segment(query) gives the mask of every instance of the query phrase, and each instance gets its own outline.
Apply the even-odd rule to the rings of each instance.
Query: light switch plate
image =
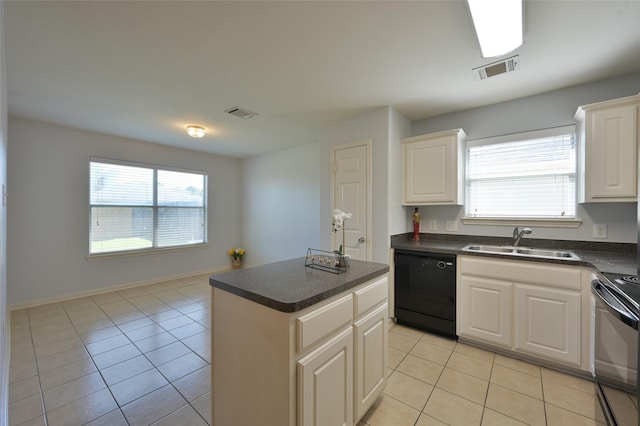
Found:
[[[451,221],[447,220],[446,223],[446,230],[448,231],[457,232],[458,230],[458,222],[457,220]]]
[[[605,224],[593,224],[593,238],[607,239],[607,225]]]

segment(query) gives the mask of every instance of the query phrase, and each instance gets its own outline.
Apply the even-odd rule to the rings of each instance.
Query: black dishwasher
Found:
[[[409,325],[423,330],[451,337],[457,338],[455,322],[456,312],[456,255],[450,255],[424,252],[408,251],[396,249],[394,254],[395,272],[395,316],[398,323]]]

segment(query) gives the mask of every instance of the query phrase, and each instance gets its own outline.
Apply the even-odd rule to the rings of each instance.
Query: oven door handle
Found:
[[[620,302],[616,303],[612,301],[618,301],[617,297],[609,290],[605,284],[598,280],[594,280],[592,283],[592,290],[597,297],[604,303],[609,311],[623,322],[634,329],[638,331],[638,323],[640,319],[629,310]]]

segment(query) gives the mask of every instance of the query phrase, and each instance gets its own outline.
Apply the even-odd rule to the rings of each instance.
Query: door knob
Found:
[[[365,238],[364,237],[360,237],[358,240],[359,243],[363,243],[365,242]]]

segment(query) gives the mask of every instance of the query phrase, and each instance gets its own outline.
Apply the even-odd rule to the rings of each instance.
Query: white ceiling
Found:
[[[256,1],[4,1],[9,114],[129,138],[241,158],[316,141],[319,127],[328,122],[384,106],[392,106],[409,119],[415,120],[531,95],[596,80],[640,71],[640,0],[626,1],[525,1],[525,44],[514,52],[520,55],[521,70],[477,82],[470,69],[494,61],[482,58],[465,1]],[[237,105],[260,114],[248,121],[226,114],[223,110]],[[183,130],[187,124],[200,124],[209,130],[201,140],[190,139]]]

